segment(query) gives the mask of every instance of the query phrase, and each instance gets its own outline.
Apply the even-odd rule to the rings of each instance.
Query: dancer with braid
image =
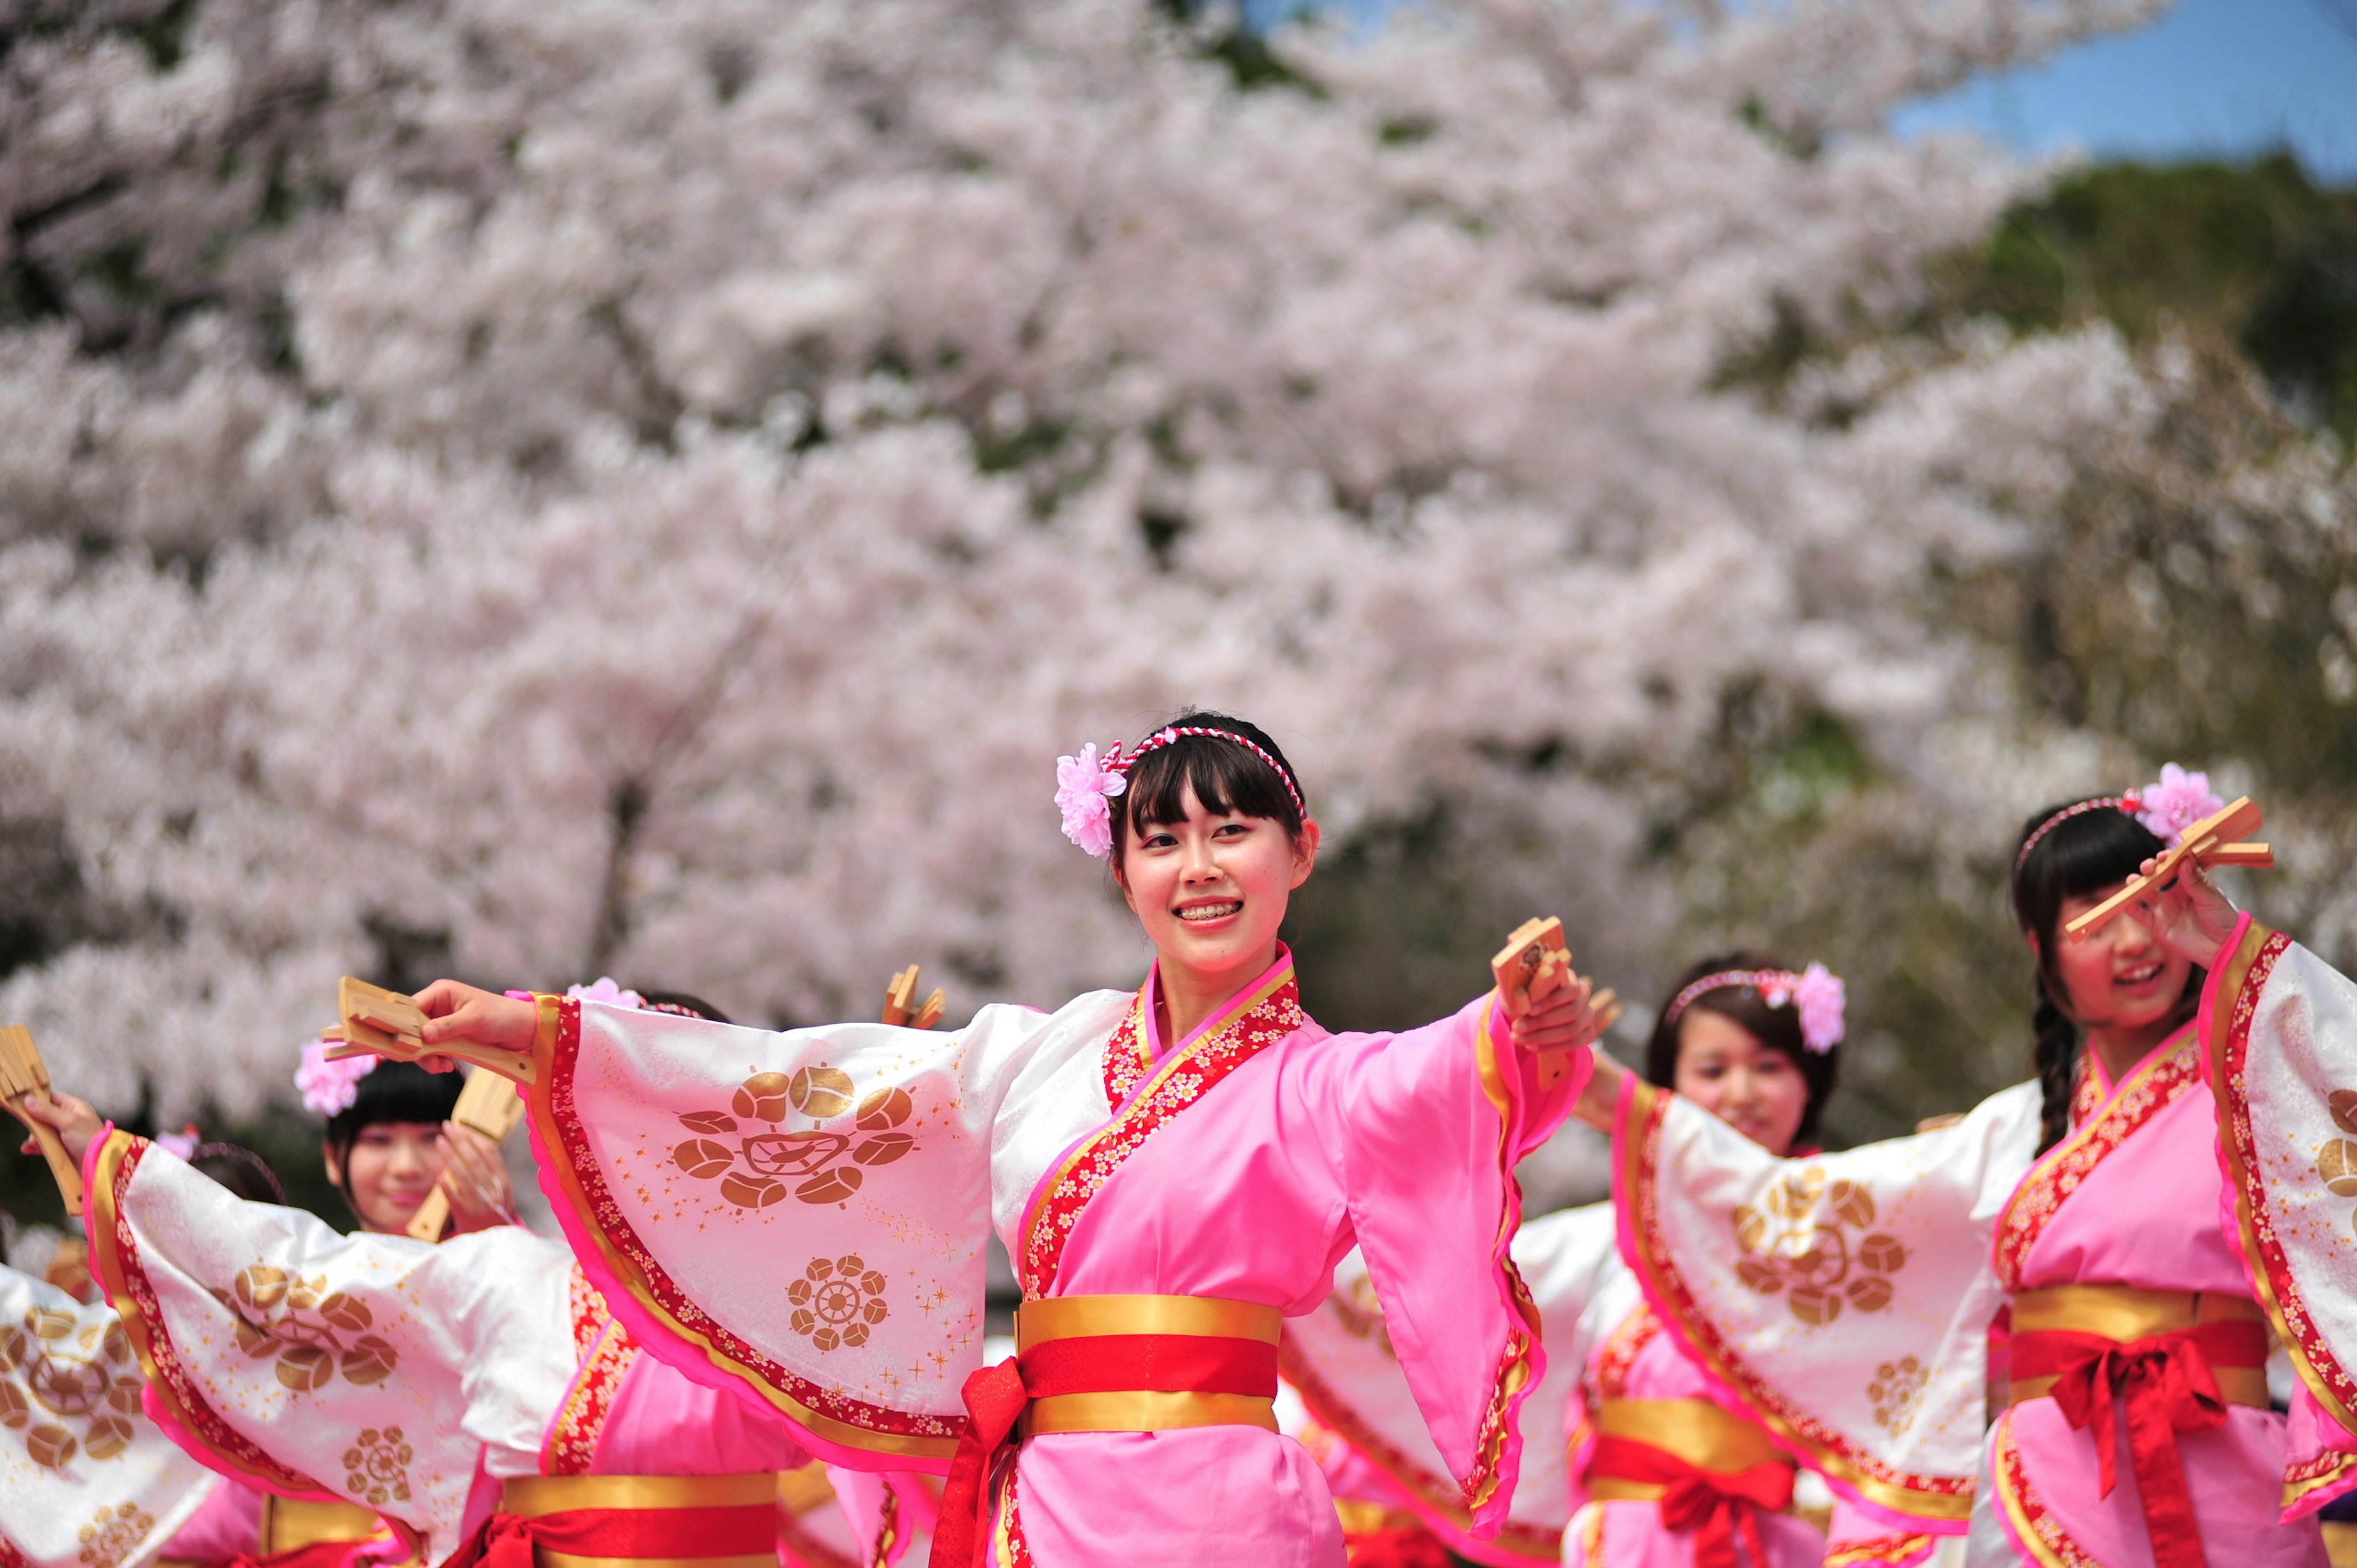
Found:
[[[1779,1160],[1674,1096],[1603,1065],[1580,1113],[1613,1131],[1624,1250],[1650,1304],[1715,1381],[1858,1507],[1903,1532],[1968,1533],[1971,1562],[2190,1567],[2325,1563],[2313,1510],[2357,1482],[2336,1349],[2357,1348],[2343,1239],[2326,1246],[2311,1215],[2335,1196],[2314,1151],[2333,1128],[2333,1064],[2357,1058],[2357,987],[2282,938],[2250,926],[2191,862],[2078,941],[2061,928],[2147,870],[2182,828],[2219,808],[2203,779],[2172,770],[2147,790],[2072,802],[2030,820],[2013,855],[2012,902],[2034,964],[2040,1079],[1993,1097],[1955,1126],[1835,1155]],[[2269,1311],[2304,1372],[2287,1417],[2268,1408]],[[1984,1388],[1996,1389],[1985,1444]]]
[[[1066,833],[1107,865],[1157,955],[1139,990],[1087,993],[1051,1014],[987,1006],[963,1030],[933,1034],[860,1023],[768,1033],[547,997],[521,1002],[441,982],[422,993],[427,1048],[457,1042],[526,1079],[533,1128],[563,1224],[608,1303],[654,1356],[792,1417],[816,1451],[850,1466],[947,1472],[934,1563],[1340,1566],[1344,1549],[1323,1477],[1273,1417],[1278,1326],[1326,1299],[1336,1262],[1358,1245],[1385,1297],[1404,1370],[1479,1535],[1501,1524],[1521,1458],[1515,1415],[1544,1363],[1506,1247],[1520,1218],[1512,1166],[1554,1127],[1580,1087],[1595,1022],[1585,982],[1565,987],[1512,1020],[1490,994],[1434,1026],[1394,1035],[1329,1035],[1303,1013],[1279,924],[1314,865],[1319,836],[1292,768],[1266,733],[1232,716],[1192,712],[1101,760],[1091,746],[1058,767]],[[1015,1360],[981,1369],[985,1234],[997,1230],[1024,1283]]]

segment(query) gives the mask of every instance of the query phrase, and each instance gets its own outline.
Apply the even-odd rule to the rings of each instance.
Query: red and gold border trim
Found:
[[[2128,1075],[2097,1114],[2083,1122],[2032,1168],[2010,1196],[1996,1227],[1993,1254],[1996,1272],[2007,1292],[2021,1290],[2024,1262],[2053,1216],[2106,1157],[2199,1080],[2201,1067],[2195,1030],[2190,1025]]]
[[[1925,1560],[1943,1538],[1921,1533],[1902,1533],[1849,1541],[1829,1548],[1823,1560],[1822,1568],[1912,1568]]]
[[[1813,1463],[1869,1503],[1921,1519],[1961,1521],[1970,1517],[1973,1478],[1910,1473],[1861,1450],[1759,1378],[1721,1335],[1670,1259],[1656,1184],[1661,1133],[1674,1095],[1631,1077],[1616,1148],[1615,1185],[1631,1262],[1650,1301],[1667,1326],[1674,1326],[1707,1372],[1739,1398],[1771,1434],[1808,1455]]]
[[[1279,1346],[1279,1370],[1319,1423],[1375,1466],[1416,1500],[1416,1511],[1446,1523],[1453,1530],[1469,1537],[1472,1517],[1456,1483],[1419,1465],[1367,1423],[1325,1381],[1288,1337]],[[1538,1563],[1557,1563],[1562,1557],[1562,1532],[1509,1519],[1485,1547]]]
[[[1993,1449],[1991,1467],[1998,1508],[2015,1543],[2041,1568],[2104,1568],[2103,1564],[2068,1534],[2058,1519],[2045,1506],[2030,1484],[2013,1435],[2010,1412],[2002,1418]]]
[[[2288,937],[2247,920],[2230,959],[2212,973],[2201,1015],[2210,1076],[2219,1114],[2219,1142],[2233,1192],[2242,1249],[2255,1292],[2306,1387],[2328,1413],[2345,1429],[2357,1433],[2357,1383],[2316,1327],[2271,1219],[2266,1215],[2244,1076],[2250,1033],[2258,1001],[2276,962],[2291,944]]]
[[[1298,1004],[1297,983],[1288,954],[1232,1004],[1227,1019],[1200,1030],[1194,1040],[1170,1054],[1134,1091],[1107,1124],[1081,1141],[1034,1195],[1023,1226],[1023,1251],[1018,1262],[1027,1300],[1045,1297],[1052,1292],[1064,1247],[1080,1215],[1114,1173],[1156,1131],[1198,1102],[1242,1065],[1310,1024]],[[1144,990],[1123,1029],[1135,1029],[1145,994]]]
[[[552,1157],[546,1167],[580,1225],[566,1227],[577,1241],[586,1230],[607,1273],[662,1331],[702,1352],[712,1366],[759,1391],[768,1402],[823,1440],[862,1450],[945,1463],[952,1456],[966,1419],[893,1410],[834,1393],[792,1373],[714,1318],[673,1281],[623,1214],[593,1156],[573,1090],[580,1047],[579,1001],[542,995],[534,1082],[528,1090],[530,1115]]]
[[[597,1445],[620,1383],[640,1351],[620,1325],[609,1319],[581,1364],[544,1437],[542,1457],[543,1474],[553,1476],[581,1476],[590,1474]]]

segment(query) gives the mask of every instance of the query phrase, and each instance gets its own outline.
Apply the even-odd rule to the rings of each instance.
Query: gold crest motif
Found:
[[[113,1568],[133,1552],[157,1527],[155,1516],[132,1503],[101,1506],[95,1511],[91,1523],[81,1526],[77,1533],[77,1561],[87,1568]]]
[[[117,1321],[80,1326],[72,1315],[36,1306],[18,1324],[0,1331],[0,1427],[23,1433],[27,1455],[45,1468],[62,1470],[81,1455],[101,1462],[121,1455],[132,1444],[143,1382],[129,1343]]]
[[[2347,1136],[2327,1140],[2319,1149],[2314,1163],[2317,1176],[2330,1193],[2341,1197],[2357,1197],[2357,1090],[2343,1089],[2330,1090],[2325,1101],[2335,1126]],[[2352,1228],[2357,1230],[2357,1208],[2352,1208]]]
[[[386,1338],[366,1331],[373,1326],[373,1313],[365,1302],[347,1293],[328,1291],[325,1276],[309,1279],[258,1262],[240,1272],[230,1293],[214,1294],[236,1319],[235,1331],[238,1346],[252,1359],[274,1358],[277,1380],[295,1392],[311,1392],[328,1385],[340,1369],[348,1383],[368,1387],[386,1380],[398,1365],[398,1353]]]
[[[834,1260],[814,1257],[807,1266],[804,1277],[791,1283],[786,1295],[793,1309],[789,1323],[795,1332],[810,1337],[815,1348],[824,1353],[840,1346],[857,1347],[868,1341],[871,1326],[888,1319],[889,1308],[883,1298],[888,1281],[880,1271],[869,1269],[857,1254],[848,1254]]]
[[[1878,1424],[1895,1436],[1903,1431],[1911,1422],[1920,1406],[1921,1394],[1929,1380],[1929,1371],[1916,1357],[1909,1356],[1878,1365],[1873,1380],[1867,1386],[1867,1394],[1874,1405],[1873,1415]]]
[[[684,1113],[678,1120],[692,1136],[673,1149],[673,1162],[693,1178],[719,1181],[720,1197],[737,1207],[759,1210],[792,1197],[810,1204],[841,1203],[860,1190],[866,1170],[899,1160],[915,1147],[914,1136],[899,1129],[914,1114],[913,1100],[899,1087],[881,1088],[859,1099],[850,1075],[822,1064],[788,1075],[773,1072],[755,1073],[733,1093],[728,1110]],[[818,1124],[850,1114],[850,1127],[786,1129],[781,1125],[796,1112]]]
[[[1844,1179],[1828,1182],[1822,1168],[1809,1167],[1771,1186],[1758,1207],[1738,1206],[1731,1219],[1741,1256],[1735,1269],[1743,1284],[1760,1294],[1784,1294],[1793,1317],[1812,1326],[1833,1323],[1846,1306],[1871,1313],[1888,1307],[1896,1291],[1890,1277],[1904,1267],[1908,1253],[1897,1237],[1871,1230],[1878,1212],[1869,1190],[1862,1184]]]
[[[367,1504],[381,1509],[390,1503],[409,1501],[412,1493],[405,1467],[414,1455],[400,1427],[363,1428],[342,1457],[347,1473],[346,1488]]]

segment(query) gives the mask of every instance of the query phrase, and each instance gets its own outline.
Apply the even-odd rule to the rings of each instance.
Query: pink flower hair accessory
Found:
[[[634,1009],[644,1009],[647,1004],[640,993],[622,987],[610,977],[602,976],[587,985],[576,984],[568,987],[565,993],[568,998],[584,1001],[591,1001]]]
[[[1099,860],[1110,859],[1112,842],[1110,800],[1125,792],[1126,762],[1118,743],[1101,759],[1093,744],[1084,744],[1077,756],[1060,757],[1057,765],[1058,787],[1054,798],[1061,814],[1062,832],[1073,843]]]
[[[373,1070],[381,1059],[371,1054],[330,1060],[325,1054],[334,1041],[316,1040],[305,1046],[294,1079],[305,1108],[324,1117],[332,1117],[350,1108],[356,1101],[358,1083]]]
[[[2211,789],[2206,772],[2189,773],[2173,762],[2163,765],[2158,781],[2145,787],[2132,798],[2136,803],[2132,809],[2136,818],[2172,848],[2180,842],[2189,827],[2223,810],[2226,802]]]
[[[1846,1032],[1846,983],[1820,962],[1813,962],[1801,973],[1779,970],[1746,970],[1717,972],[1704,976],[1683,988],[1667,1008],[1664,1024],[1674,1024],[1692,1003],[1708,992],[1743,986],[1758,990],[1770,1007],[1794,1006],[1799,1015],[1804,1047],[1813,1054],[1824,1055],[1844,1039]]]

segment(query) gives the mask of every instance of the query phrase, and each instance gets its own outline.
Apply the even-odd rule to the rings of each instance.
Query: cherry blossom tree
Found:
[[[2018,339],[1975,323],[1909,332],[1931,260],[1975,240],[2047,171],[1967,140],[1897,141],[1883,127],[1899,102],[2151,15],[2150,0],[1816,0],[1789,6],[1469,0],[1401,12],[1378,31],[1297,27],[1245,77],[1215,45],[1228,23],[1116,0],[136,0],[84,7],[27,1],[5,26],[9,318],[0,333],[0,820],[62,855],[60,915],[0,993],[71,1079],[101,1096],[246,1111],[277,1090],[341,972],[553,986],[598,974],[704,992],[747,1019],[863,1015],[900,962],[923,960],[966,1005],[1134,983],[1144,951],[1098,868],[1057,833],[1052,760],[1198,701],[1248,712],[1286,741],[1338,846],[1445,812],[1455,877],[1501,907],[1561,908],[1585,957],[1645,978],[1752,852],[1724,833],[1730,757],[1821,722],[1865,748],[1900,842],[1990,832],[2104,747],[2030,723],[1937,585],[2022,557],[2096,467],[2135,467],[2179,392],[2102,328]],[[1796,327],[1848,346],[1802,374],[1755,374]],[[1992,788],[1957,765],[2001,748],[2040,759]],[[1710,821],[1706,854],[1664,852],[1664,829]]]

